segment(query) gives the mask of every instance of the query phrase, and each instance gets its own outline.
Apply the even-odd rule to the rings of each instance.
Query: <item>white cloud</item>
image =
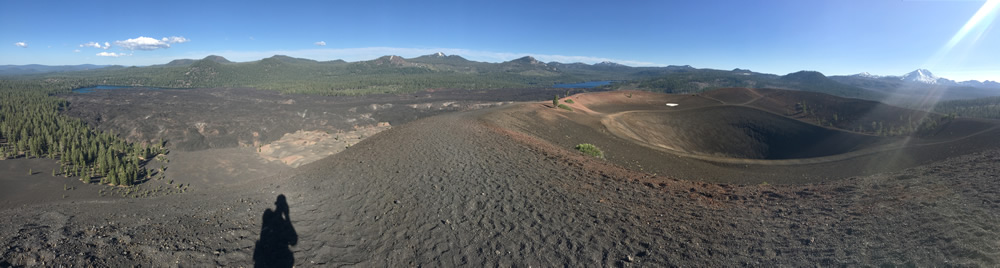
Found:
[[[72,52],[77,53],[81,52],[81,50],[77,49],[76,49]]]
[[[172,44],[189,42],[190,40],[186,38],[177,36],[165,37],[161,39],[157,39],[141,36],[136,38],[113,42],[115,45],[124,49],[131,50],[152,50],[164,48],[169,48]]]
[[[122,41],[115,41],[115,45],[123,48],[129,50],[153,50],[163,48],[169,48],[170,44],[160,40],[148,37],[141,36],[133,39],[129,39]]]
[[[111,52],[99,52],[101,53],[97,53],[96,56],[109,57],[114,57],[129,56],[128,54]]]
[[[17,42],[15,43],[14,44],[14,45],[19,47],[26,48],[29,46],[24,42]]]
[[[321,41],[313,43],[318,46],[326,46],[326,42],[324,41]]]
[[[83,44],[79,45],[79,47],[90,47],[102,49],[106,49],[105,50],[110,48],[110,43],[106,42],[105,42],[103,46],[100,43],[96,42],[90,42]]]
[[[189,42],[190,40],[184,37],[172,36],[170,37],[165,37],[161,39],[164,42],[172,44],[175,43],[182,43]]]

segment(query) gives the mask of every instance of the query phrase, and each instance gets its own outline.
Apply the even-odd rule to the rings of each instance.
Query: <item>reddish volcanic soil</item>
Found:
[[[113,198],[22,205],[0,209],[0,265],[81,266],[251,266],[402,266],[767,266],[996,266],[1000,260],[1000,183],[1000,154],[993,121],[958,120],[938,135],[914,139],[895,138],[859,143],[859,149],[804,159],[728,158],[705,152],[691,137],[660,139],[693,142],[673,149],[650,145],[611,128],[638,126],[633,122],[609,126],[608,115],[639,110],[658,111],[657,117],[684,116],[689,120],[730,117],[697,113],[727,111],[723,102],[703,96],[610,92],[574,95],[573,111],[550,108],[551,102],[524,103],[472,111],[446,113],[401,124],[367,138],[342,152],[296,168],[265,168],[248,158],[226,163],[232,168],[208,172],[219,163],[200,161],[240,153],[208,150],[174,155],[167,171],[203,170],[223,183],[195,183],[192,192],[141,199]],[[587,156],[571,150],[578,143],[594,143],[604,150],[607,160]],[[779,134],[813,128],[779,120],[773,112],[761,116],[792,127],[774,127]],[[750,111],[736,121],[758,120]],[[656,133],[656,125],[649,128],[635,133]],[[684,122],[669,122],[675,128]]]

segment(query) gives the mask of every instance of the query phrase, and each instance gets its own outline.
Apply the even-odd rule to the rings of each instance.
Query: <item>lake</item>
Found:
[[[81,88],[72,90],[73,93],[92,93],[98,90],[106,90],[127,89],[143,89],[158,90],[163,88],[148,87],[142,86],[118,86],[98,85],[100,86]]]
[[[552,86],[555,88],[592,88],[605,85],[608,85],[616,81],[608,80],[606,81],[593,81],[580,83],[560,84],[556,84]]]

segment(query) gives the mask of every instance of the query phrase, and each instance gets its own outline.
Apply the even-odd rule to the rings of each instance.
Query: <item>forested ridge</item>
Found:
[[[736,69],[732,71],[688,68],[676,70],[649,78],[639,79],[633,81],[605,86],[610,89],[634,89],[668,93],[696,93],[721,88],[739,87],[744,88],[769,88],[790,89],[817,92],[843,97],[873,100],[881,100],[886,96],[882,93],[840,83],[830,79],[821,73],[812,71],[801,71],[782,76],[770,74],[757,73],[745,70]]]
[[[969,117],[993,119],[1000,119],[1000,96],[988,97],[966,100],[961,100],[947,101],[939,103],[934,107],[934,111],[943,114],[954,114],[961,117]]]
[[[284,56],[275,56],[257,61],[234,63],[217,56],[211,56],[201,60],[177,60],[168,64],[143,67],[125,67],[117,66],[94,70],[8,77],[15,80],[34,81],[80,87],[99,85],[132,86],[143,86],[167,88],[242,87],[272,90],[289,93],[329,95],[356,95],[386,93],[401,93],[444,88],[459,89],[543,88],[558,83],[569,83],[627,78],[632,75],[628,71],[606,72],[602,75],[584,76],[562,71],[532,59],[520,59],[503,63],[488,63],[469,61],[457,56],[436,57],[426,56],[407,60],[397,56],[388,56],[373,60],[349,63],[342,61],[321,62]]]
[[[598,81],[617,81],[599,89],[608,90],[632,89],[668,93],[695,93],[731,87],[791,89],[824,93],[843,97],[882,101],[886,99],[888,93],[859,85],[868,85],[855,81],[863,78],[838,76],[830,77],[816,71],[801,71],[783,75],[761,73],[743,69],[725,70],[695,68],[690,66],[633,67],[607,62],[592,64],[576,63],[542,62],[528,56],[505,62],[495,63],[471,61],[457,55],[446,55],[439,53],[409,59],[397,56],[385,56],[368,61],[346,62],[342,60],[320,61],[277,55],[259,60],[246,62],[232,62],[220,56],[213,55],[199,60],[181,59],[164,64],[141,67],[114,66],[96,69],[25,75],[0,76],[3,79],[51,85],[55,88],[77,88],[101,85],[170,88],[243,87],[278,91],[284,93],[327,95],[352,95],[405,93],[436,89],[467,89],[471,90],[517,88],[549,88],[556,84]],[[992,95],[991,89],[965,87],[948,92],[957,96]]]
[[[611,63],[586,64],[576,63],[540,62],[530,56],[499,63],[469,61],[456,55],[433,54],[409,59],[396,56],[385,56],[373,60],[356,62],[334,61],[318,61],[278,55],[256,61],[235,63],[218,56],[209,56],[200,60],[176,60],[166,64],[143,67],[128,67],[116,66],[92,70],[9,77],[8,79],[30,80],[81,87],[99,85],[161,87],[166,88],[248,87],[291,93],[327,95],[358,95],[384,93],[402,93],[444,88],[455,89],[546,88],[561,83],[613,80],[620,82],[605,87],[605,89],[636,89],[669,93],[692,93],[727,87],[780,88],[820,92],[845,97],[878,100],[884,96],[880,93],[836,82],[817,72],[804,71],[781,76],[737,69],[730,71],[694,68],[689,66],[632,67]]]

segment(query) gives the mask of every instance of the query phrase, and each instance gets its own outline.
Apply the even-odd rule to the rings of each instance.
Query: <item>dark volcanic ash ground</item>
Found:
[[[276,265],[293,263],[297,266],[624,266],[837,266],[846,265],[995,266],[1000,260],[1000,183],[1000,150],[990,148],[907,169],[803,185],[720,184],[683,180],[625,169],[609,161],[584,156],[505,124],[504,111],[522,108],[518,105],[444,114],[403,123],[364,140],[339,154],[293,169],[277,169],[234,177],[220,170],[214,183],[195,183],[193,192],[143,199],[113,198],[27,204],[0,210],[0,264],[56,266],[249,266],[264,258]],[[192,158],[227,157],[240,151],[188,152]],[[258,165],[247,160],[234,163],[233,170]]]

